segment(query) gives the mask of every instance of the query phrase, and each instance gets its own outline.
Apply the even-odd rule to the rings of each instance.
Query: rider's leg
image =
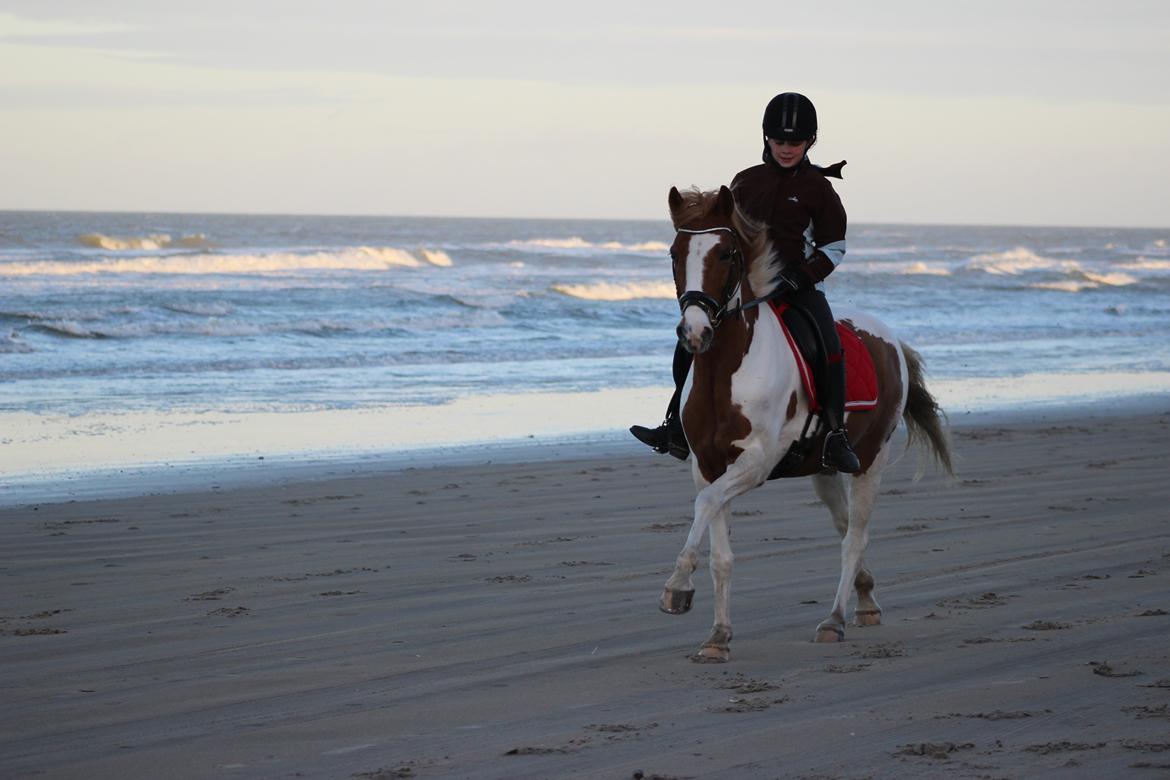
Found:
[[[663,423],[658,427],[653,429],[637,425],[631,426],[630,431],[634,436],[660,453],[668,453],[684,461],[689,455],[689,448],[681,425],[680,404],[681,391],[693,361],[693,355],[677,344],[672,368],[675,390],[669,402]]]
[[[841,346],[831,309],[822,291],[813,289],[801,292],[797,303],[807,309],[817,323],[825,347],[828,370],[823,384],[821,401],[822,415],[828,430],[825,440],[822,461],[824,466],[834,468],[843,473],[857,473],[860,469],[860,464],[850,445],[844,428],[845,368]]]

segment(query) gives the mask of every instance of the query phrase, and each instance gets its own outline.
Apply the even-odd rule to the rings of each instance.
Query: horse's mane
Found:
[[[774,291],[777,285],[776,275],[779,270],[779,261],[769,239],[765,225],[749,218],[736,203],[731,219],[731,226],[741,238],[745,255],[747,275],[753,293],[760,298]],[[681,191],[682,205],[671,215],[676,228],[702,220],[707,222],[716,211],[719,194],[719,190],[703,191],[694,187]]]

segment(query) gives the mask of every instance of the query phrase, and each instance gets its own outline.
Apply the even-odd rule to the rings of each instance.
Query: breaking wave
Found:
[[[998,275],[1017,275],[1024,272],[1045,271],[1079,271],[1082,267],[1077,261],[1052,259],[1040,256],[1026,247],[1021,246],[1002,252],[979,254],[964,263],[962,267],[967,270],[975,270]]]
[[[382,271],[392,267],[418,268],[427,264],[439,267],[451,267],[452,261],[444,251],[417,249],[419,257],[407,250],[391,247],[358,247],[337,252],[218,255],[206,254],[171,256],[153,256],[81,261],[42,261],[0,264],[0,277],[39,276],[71,276],[101,274],[165,274],[184,275],[277,274],[327,270]]]
[[[1140,257],[1135,260],[1116,264],[1116,267],[1127,270],[1146,271],[1170,271],[1170,260],[1157,260]]]
[[[78,236],[78,243],[85,247],[117,251],[136,250],[155,251],[165,249],[183,248],[194,249],[207,249],[213,246],[204,234],[185,235],[175,239],[166,234],[155,234],[133,237],[117,237],[96,233],[88,233]]]
[[[868,274],[922,275],[939,276],[949,276],[953,273],[946,265],[939,263],[930,263],[922,261],[906,261],[902,262],[890,261],[864,262],[851,262],[847,260],[840,267],[841,271]]]
[[[677,295],[673,282],[639,282],[623,283],[597,282],[588,284],[557,284],[552,286],[552,290],[571,297],[587,300],[616,302],[638,299],[673,299]]]
[[[1044,282],[1036,282],[1027,286],[1033,289],[1046,289],[1067,292],[1080,292],[1084,290],[1106,287],[1116,287],[1125,286],[1136,283],[1137,279],[1125,273],[1116,273],[1100,274],[1089,272],[1081,272],[1077,274],[1083,278]]]
[[[621,242],[613,241],[597,243],[576,236],[565,238],[541,238],[522,240],[513,240],[507,243],[511,247],[538,250],[551,249],[574,250],[592,250],[601,249],[611,251],[638,253],[653,252],[664,252],[669,249],[669,245],[660,241],[649,241],[626,244]]]

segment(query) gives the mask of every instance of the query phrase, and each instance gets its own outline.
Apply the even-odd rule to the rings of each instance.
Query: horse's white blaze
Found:
[[[687,290],[702,290],[703,274],[706,256],[720,241],[722,234],[704,234],[691,235],[687,254],[686,267],[686,274]]]
[[[695,234],[690,237],[686,261],[686,291],[703,291],[703,274],[706,256],[720,241],[720,234]],[[692,348],[697,351],[701,345],[701,334],[713,326],[707,314],[697,306],[689,306],[682,313],[683,336],[690,344]]]

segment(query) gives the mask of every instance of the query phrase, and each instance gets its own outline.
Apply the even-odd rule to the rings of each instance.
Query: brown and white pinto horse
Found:
[[[674,615],[690,610],[694,592],[692,576],[698,564],[698,549],[705,530],[710,536],[710,569],[714,584],[714,627],[694,658],[699,661],[728,661],[732,634],[729,606],[733,558],[729,534],[730,501],[763,483],[802,433],[810,404],[778,319],[769,305],[750,305],[775,290],[776,259],[765,231],[736,208],[731,191],[724,187],[717,192],[670,190],[669,205],[676,236],[670,251],[682,316],[677,332],[682,345],[696,356],[682,392],[681,418],[692,453],[692,473],[697,492],[693,525],[662,595],[660,609]],[[919,356],[897,339],[887,326],[869,315],[841,310],[836,315],[857,333],[872,357],[879,381],[878,405],[871,411],[848,413],[845,426],[863,468],[850,478],[821,470],[819,440],[802,464],[783,476],[811,476],[817,496],[827,505],[842,540],[840,578],[830,614],[816,628],[815,641],[842,641],[851,589],[857,592],[856,624],[879,625],[882,612],[873,595],[874,579],[864,564],[869,519],[899,420],[906,422],[911,443],[922,442],[949,473],[951,468],[949,447],[936,402],[924,386]]]

